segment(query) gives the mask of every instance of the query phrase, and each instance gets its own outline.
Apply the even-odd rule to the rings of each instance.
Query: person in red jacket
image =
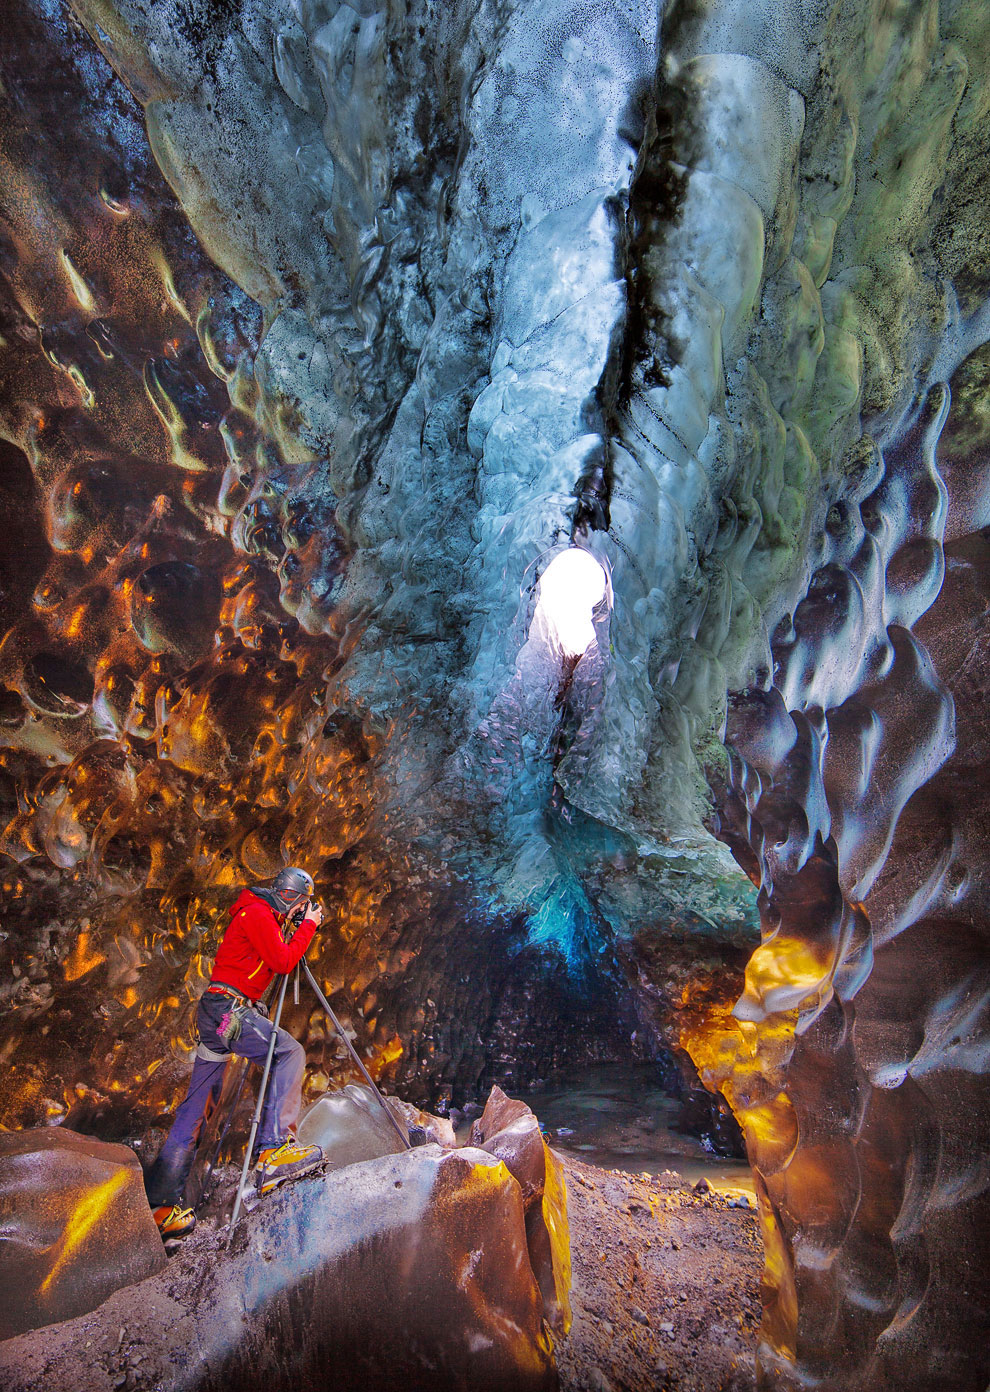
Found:
[[[210,983],[199,1003],[197,1018],[199,1042],[187,1095],[179,1107],[167,1139],[146,1178],[147,1195],[162,1237],[182,1237],[195,1226],[195,1215],[182,1201],[204,1119],[218,1100],[226,1064],[232,1054],[264,1065],[274,1028],[258,1001],[275,974],[287,974],[304,955],[322,919],[322,909],[312,903],[313,880],[305,871],[292,867],[279,872],[270,886],[244,890],[229,911],[230,921],[214,960]],[[291,1134],[300,1111],[305,1050],[287,1031],[279,1028],[276,1037],[271,1073],[257,1136],[254,1158],[258,1188],[264,1194],[285,1179],[298,1178],[322,1162],[320,1147],[298,1145]],[[287,940],[284,932],[297,919],[299,924]]]

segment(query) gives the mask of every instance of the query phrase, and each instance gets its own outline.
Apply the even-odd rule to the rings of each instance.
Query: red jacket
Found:
[[[230,909],[231,919],[214,960],[211,981],[232,987],[253,1001],[258,1000],[276,973],[285,974],[300,960],[313,938],[317,924],[316,920],[306,917],[288,943],[283,940],[281,927],[275,914],[268,905],[249,890],[244,890]]]

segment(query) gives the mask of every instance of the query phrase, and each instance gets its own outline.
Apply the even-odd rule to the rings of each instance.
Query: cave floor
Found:
[[[562,1392],[661,1392],[747,1392],[755,1387],[754,1352],[761,1312],[759,1291],[763,1255],[756,1212],[732,1206],[721,1192],[696,1193],[679,1175],[669,1173],[644,1177],[617,1170],[604,1170],[565,1156],[573,1277],[572,1293],[573,1325],[567,1337],[556,1342]]]
[[[757,1216],[751,1208],[731,1207],[725,1192],[697,1192],[680,1174],[637,1175],[559,1155],[565,1168],[571,1247],[573,1324],[567,1337],[554,1340],[562,1392],[755,1392],[754,1351],[761,1312],[759,1290],[763,1259]],[[135,1306],[115,1339],[98,1344],[98,1319],[83,1317],[77,1325],[77,1337],[94,1338],[93,1365],[123,1392],[144,1385],[142,1363],[159,1338],[160,1313]],[[173,1244],[167,1272],[169,1300],[184,1306],[190,1289],[202,1281],[204,1268],[220,1257],[223,1237],[218,1225],[229,1210],[237,1180],[237,1167],[222,1167],[219,1188],[199,1229],[185,1241]],[[66,1352],[64,1327],[53,1325],[46,1353],[46,1386],[69,1389],[61,1364]],[[10,1363],[4,1369],[13,1386],[20,1385]]]

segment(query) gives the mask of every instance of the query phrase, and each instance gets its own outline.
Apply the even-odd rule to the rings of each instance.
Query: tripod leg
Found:
[[[282,983],[275,1015],[255,1111],[253,1116],[249,1139],[245,1154],[232,1217],[229,1227],[231,1237],[239,1215],[243,1192],[265,1099],[275,1047],[280,1018],[289,977],[283,976]]]
[[[405,1149],[411,1148],[409,1141],[364,1064],[353,1047],[348,1037],[318,985],[306,960],[302,958],[301,964],[319,1001],[344,1043],[358,1069],[377,1097],[389,1120]]]

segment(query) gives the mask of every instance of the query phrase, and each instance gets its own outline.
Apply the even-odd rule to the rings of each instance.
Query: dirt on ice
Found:
[[[555,1344],[562,1392],[751,1392],[755,1387],[754,1353],[761,1312],[759,1291],[763,1257],[758,1220],[747,1196],[695,1188],[674,1172],[637,1175],[617,1170],[605,1170],[564,1156],[571,1242],[573,1323],[569,1334]]]

